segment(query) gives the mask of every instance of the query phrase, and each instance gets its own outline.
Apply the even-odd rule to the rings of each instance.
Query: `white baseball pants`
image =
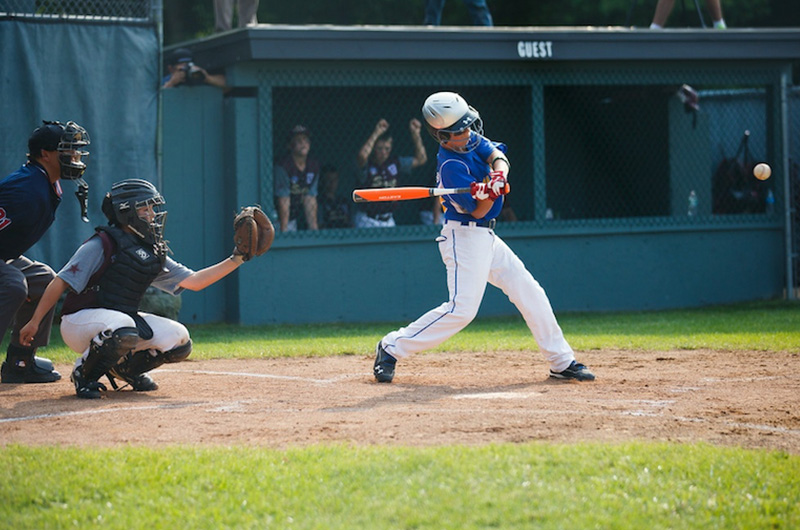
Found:
[[[474,226],[464,226],[454,221],[447,221],[438,238],[440,252],[447,271],[449,300],[426,313],[407,326],[386,335],[382,340],[384,350],[395,358],[402,358],[437,346],[468,325],[476,316],[485,291],[487,282],[501,289],[520,312],[553,371],[562,372],[575,359],[573,350],[564,337],[545,292],[516,255],[491,229]]]
[[[74,365],[80,366],[88,353],[92,340],[96,339],[101,332],[108,331],[112,332],[122,327],[136,327],[135,321],[127,314],[114,310],[99,308],[93,308],[82,310],[62,317],[60,329],[62,337],[66,345],[74,351],[83,354]],[[150,349],[162,352],[169,351],[189,341],[189,333],[185,326],[178,322],[167,318],[147,313],[139,313],[153,330],[153,337],[148,340],[140,339],[134,351]]]

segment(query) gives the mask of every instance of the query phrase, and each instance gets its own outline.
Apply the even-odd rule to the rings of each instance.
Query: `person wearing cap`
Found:
[[[427,163],[427,155],[421,137],[421,122],[415,118],[410,119],[408,127],[414,150],[414,156],[399,156],[393,153],[393,138],[388,120],[381,118],[378,122],[356,156],[356,164],[361,173],[360,186],[366,188],[386,188],[398,186],[400,179],[411,174],[412,170]],[[360,228],[377,227],[392,227],[397,226],[393,215],[397,202],[375,202],[365,203],[355,216],[355,226]]]
[[[36,334],[20,344],[20,330],[30,318],[47,285],[56,275],[48,265],[27,258],[23,254],[39,241],[52,224],[62,196],[61,179],[75,180],[87,187],[81,177],[87,165],[81,159],[89,154],[83,148],[89,144],[89,137],[85,130],[75,123],[45,122],[34,130],[28,141],[28,160],[26,164],[0,181],[0,342],[10,326],[12,331],[5,359],[0,370],[0,380],[4,383],[44,383],[58,381],[61,377],[50,360],[35,356],[37,348],[48,345],[54,312],[50,311],[43,319]]]
[[[311,135],[309,129],[303,125],[297,124],[290,131],[287,145],[288,153],[274,165],[274,194],[281,232],[296,231],[302,227],[298,222],[303,211],[305,220],[305,228],[311,230],[318,230],[317,207],[318,184],[320,172],[320,162],[308,156],[311,146]]]
[[[227,89],[226,79],[224,74],[209,74],[205,69],[193,63],[193,56],[191,50],[184,48],[178,48],[170,53],[167,58],[166,65],[168,74],[162,78],[162,88],[169,88],[187,85],[191,86],[196,85],[206,84],[223,89]]]

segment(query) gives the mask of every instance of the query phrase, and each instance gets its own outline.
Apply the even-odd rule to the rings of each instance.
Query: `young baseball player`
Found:
[[[114,184],[103,200],[102,209],[110,225],[96,228],[97,233],[83,244],[49,284],[30,320],[20,331],[20,340],[24,345],[31,341],[45,315],[52,310],[62,293],[69,290],[62,309],[61,335],[66,345],[82,355],[75,364],[71,377],[79,398],[97,399],[106,388],[99,380],[105,374],[116,389],[115,379],[126,382],[136,391],[154,391],[159,387],[147,373],[163,364],[184,361],[193,349],[187,329],[180,323],[167,318],[138,311],[139,303],[150,284],[164,291],[176,294],[185,289],[197,291],[209,286],[235,270],[249,257],[236,252],[227,259],[196,272],[168,257],[168,248],[163,236],[166,213],[164,199],[150,182],[139,179],[128,179]]]
[[[437,240],[442,258],[447,270],[449,300],[423,315],[407,326],[388,334],[377,344],[374,375],[378,382],[391,382],[394,376],[396,360],[435,347],[468,325],[476,316],[488,282],[502,290],[520,311],[550,366],[550,378],[592,382],[596,378],[585,365],[577,363],[572,349],[563,336],[545,292],[516,255],[494,232],[495,220],[502,208],[510,165],[505,155],[506,145],[484,138],[480,114],[457,93],[439,92],[428,97],[422,109],[427,130],[440,145],[437,164],[437,186],[444,188],[471,187],[471,194],[442,196],[445,224]]]

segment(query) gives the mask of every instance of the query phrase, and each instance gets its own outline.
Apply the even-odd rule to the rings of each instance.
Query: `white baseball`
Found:
[[[763,181],[768,179],[771,175],[771,168],[768,164],[764,163],[759,163],[754,167],[753,172],[754,176],[758,179]]]

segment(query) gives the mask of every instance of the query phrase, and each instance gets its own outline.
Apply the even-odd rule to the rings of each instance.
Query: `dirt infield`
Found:
[[[589,441],[619,442],[631,440],[694,442],[800,452],[800,357],[789,353],[689,351],[642,353],[605,350],[578,355],[599,377],[594,383],[566,383],[549,380],[539,353],[425,354],[400,362],[394,384],[376,384],[371,377],[372,356],[289,359],[190,361],[165,367],[152,373],[161,388],[154,392],[111,391],[101,400],[77,400],[67,375],[58,383],[41,385],[0,385],[0,444],[49,444],[90,446],[192,444],[244,444],[279,448],[324,443],[407,445],[414,446],[540,441],[566,442]],[[62,374],[68,374],[70,366],[58,366]]]

